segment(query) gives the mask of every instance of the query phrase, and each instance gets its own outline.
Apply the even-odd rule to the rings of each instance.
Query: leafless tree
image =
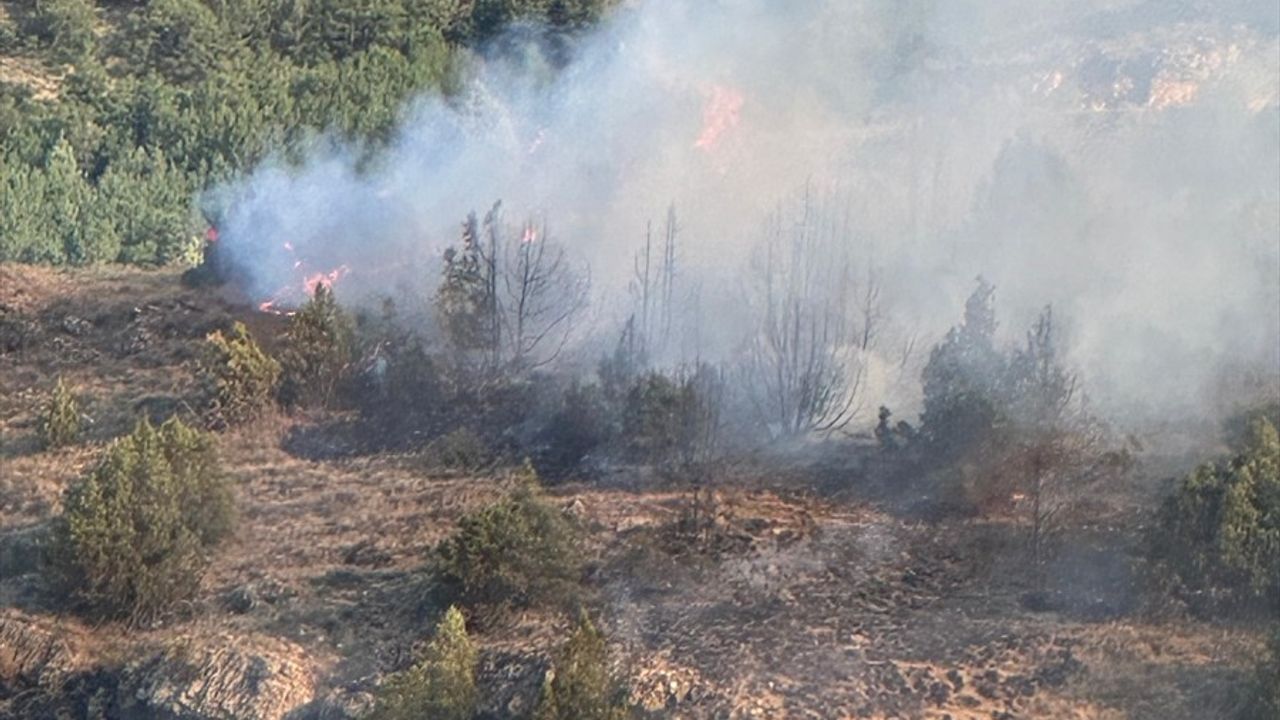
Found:
[[[545,365],[557,358],[571,337],[576,317],[586,308],[590,281],[587,272],[574,267],[563,247],[548,235],[546,224],[527,222],[515,228],[502,223],[499,202],[486,214],[482,227],[473,213],[464,224],[461,246],[446,251],[444,279],[435,300],[447,338],[459,356],[488,377],[507,370],[528,370]]]
[[[630,288],[635,306],[633,313],[637,323],[637,336],[642,354],[650,358],[663,355],[671,338],[675,322],[676,304],[676,248],[679,229],[674,204],[668,208],[666,219],[661,232],[661,248],[655,248],[652,223],[647,227],[644,246],[635,254],[633,277]]]
[[[545,222],[539,227],[527,221],[518,233],[508,233],[507,246],[499,267],[503,292],[500,304],[501,323],[505,340],[505,356],[515,368],[524,369],[540,367],[556,359],[572,335],[574,320],[587,305],[590,277],[572,266],[563,247],[550,237]]]
[[[861,296],[866,303],[862,327],[852,320],[854,289],[848,279],[853,276],[847,254],[849,234],[847,221],[821,207],[807,188],[794,220],[781,208],[768,218],[753,270],[752,304],[757,321],[747,345],[746,388],[761,419],[778,436],[796,436],[811,432],[825,433],[845,428],[859,411],[865,373],[859,345],[864,339],[869,346],[875,335],[875,323],[879,322],[878,285],[869,284]]]
[[[1090,412],[1080,392],[1077,376],[1062,366],[1058,352],[1052,308],[1046,308],[1028,333],[1025,347],[1014,352],[1004,384],[1011,441],[1003,464],[1025,505],[1029,528],[1028,547],[1037,586],[1043,585],[1048,546],[1089,488],[1127,472],[1133,464],[1129,453],[1117,444],[1105,424]]]

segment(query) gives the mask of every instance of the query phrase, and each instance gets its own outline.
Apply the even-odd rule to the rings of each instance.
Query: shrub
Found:
[[[234,500],[230,486],[222,470],[212,436],[188,426],[176,419],[170,419],[159,428],[165,455],[177,484],[180,504],[184,512],[184,522],[196,535],[205,547],[213,546],[231,534],[235,525]]]
[[[318,404],[327,407],[351,362],[353,331],[352,321],[337,303],[331,290],[323,284],[318,284],[311,299],[291,318],[285,334],[285,348],[281,357],[283,372],[281,399],[290,404]]]
[[[57,448],[73,443],[80,433],[81,418],[77,402],[63,379],[59,378],[48,401],[39,418],[38,431],[46,448]]]
[[[366,720],[418,720],[425,717],[434,720],[468,720],[474,715],[477,702],[475,675],[477,660],[476,649],[468,637],[462,613],[455,607],[450,607],[436,628],[435,635],[420,662],[410,669],[390,677],[381,689],[377,704]]]
[[[446,469],[466,472],[480,470],[492,461],[493,455],[483,438],[469,428],[464,427],[452,431],[436,439],[426,448],[427,454],[432,463]]]
[[[685,465],[706,460],[714,448],[719,425],[719,396],[723,387],[719,372],[709,366],[702,365],[686,377],[671,377],[655,371],[647,373],[638,379],[627,394],[623,411],[623,434],[627,438],[628,450],[634,458],[650,461],[660,460],[669,464]]]
[[[1248,686],[1248,693],[1238,714],[1239,720],[1273,720],[1280,715],[1280,626],[1271,629],[1271,637],[1267,644],[1266,656],[1262,658],[1253,674],[1252,682]]]
[[[1263,417],[1254,420],[1249,438],[1240,452],[1227,461],[1202,465],[1184,479],[1163,505],[1150,544],[1150,554],[1158,572],[1195,610],[1207,610],[1222,606],[1261,604],[1273,612],[1280,612],[1280,444],[1275,427]]]
[[[1250,693],[1240,714],[1241,720],[1272,720],[1280,716],[1280,626],[1273,629],[1267,650],[1267,654],[1257,666]]]
[[[70,63],[82,60],[92,52],[96,44],[94,25],[96,20],[94,6],[89,0],[43,0],[34,4],[33,9],[23,24],[23,30],[49,45],[57,60]]]
[[[581,570],[575,527],[566,516],[542,497],[538,490],[536,474],[526,465],[526,477],[511,495],[477,511],[464,515],[455,534],[438,548],[443,575],[460,589],[462,598],[468,603],[522,607],[557,600],[578,580]]]
[[[380,446],[420,447],[425,439],[433,436],[444,423],[447,408],[453,407],[447,379],[441,371],[441,364],[426,351],[419,340],[412,338],[405,341],[369,342],[375,349],[368,353],[354,393],[356,406],[375,436],[371,439]]]
[[[220,426],[238,424],[258,417],[272,404],[281,372],[280,364],[265,353],[254,340],[243,323],[235,322],[228,337],[218,330],[207,337],[207,347],[201,363],[201,375],[212,422]]]
[[[573,633],[554,658],[551,670],[545,675],[534,720],[620,720],[630,715],[624,689],[609,671],[605,638],[583,611]]]
[[[144,419],[131,434],[111,445],[103,461],[79,484],[69,490],[56,526],[52,556],[55,568],[79,598],[101,614],[137,622],[149,620],[193,593],[206,563],[205,549],[229,533],[232,523],[230,491],[224,483],[207,437],[172,419],[158,430]]]
[[[614,415],[610,412],[600,387],[595,385],[583,385],[575,382],[564,391],[558,407],[539,432],[538,441],[541,448],[538,459],[539,471],[552,478],[562,478],[574,473],[592,452],[612,439],[619,430],[615,428]]]
[[[993,343],[996,324],[993,305],[994,287],[979,278],[977,287],[966,302],[964,321],[950,330],[943,340],[933,348],[922,372],[923,404],[919,437],[924,441],[931,456],[942,463],[981,451],[983,445],[991,441],[1001,423],[1000,381],[1005,372],[1006,360]]]

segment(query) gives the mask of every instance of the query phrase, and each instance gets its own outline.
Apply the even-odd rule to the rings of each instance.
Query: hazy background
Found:
[[[1280,382],[1280,11],[1273,0],[1225,2],[848,2],[844,0],[652,0],[626,3],[607,24],[576,45],[567,68],[551,69],[532,29],[522,29],[476,60],[465,93],[454,99],[423,98],[405,109],[403,128],[390,150],[368,163],[361,150],[326,141],[299,167],[270,162],[218,193],[231,201],[221,235],[263,299],[298,281],[299,271],[349,267],[336,292],[351,303],[385,292],[426,299],[433,292],[439,258],[469,210],[483,212],[499,198],[511,223],[536,218],[591,271],[594,319],[582,336],[613,334],[625,311],[633,254],[674,203],[680,220],[678,278],[689,303],[682,317],[698,331],[669,360],[732,357],[747,325],[746,281],[765,215],[782,205],[784,216],[807,188],[842,218],[844,253],[881,273],[890,325],[883,353],[916,334],[922,354],[957,318],[978,274],[996,284],[1002,334],[1014,343],[1041,307],[1052,302],[1069,335],[1069,352],[1096,403],[1143,418],[1221,409]],[[872,400],[911,405],[916,383],[873,372]]]

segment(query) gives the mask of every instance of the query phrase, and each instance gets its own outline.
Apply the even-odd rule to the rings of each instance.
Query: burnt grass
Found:
[[[584,527],[589,559],[580,593],[569,601],[599,616],[633,696],[652,718],[1198,718],[1227,716],[1259,645],[1259,629],[1148,613],[1141,570],[1141,504],[1129,487],[1096,499],[1089,517],[1062,530],[1040,584],[1030,581],[1023,525],[1016,516],[965,516],[948,511],[916,484],[902,482],[877,448],[854,439],[802,455],[759,456],[715,472],[709,524],[688,525],[689,492],[682,482],[638,468],[622,468],[603,482],[583,480],[553,485],[549,496]],[[175,641],[198,644],[213,634],[234,644],[281,643],[312,680],[309,701],[275,717],[349,717],[366,705],[383,674],[408,666],[451,596],[432,574],[431,551],[464,513],[500,496],[512,482],[504,466],[476,474],[442,470],[412,451],[375,452],[352,413],[277,414],[219,436],[220,452],[235,483],[241,523],[235,537],[217,552],[194,605],[155,626],[133,631],[87,623],[44,594],[37,536],[58,509],[62,492],[92,464],[102,446],[141,417],[194,413],[193,359],[205,334],[238,318],[267,338],[280,324],[213,288],[182,286],[175,271],[64,272],[0,266],[0,582],[0,609],[7,621],[75,638],[73,651],[44,673],[14,672],[13,649],[0,648],[0,717],[35,717],[50,711],[83,718],[136,690],[117,669]],[[473,620],[480,661],[484,718],[520,717],[530,711],[550,655],[572,622],[572,611],[533,609]],[[35,409],[58,374],[74,386],[91,421],[82,442],[48,453],[35,440]]]

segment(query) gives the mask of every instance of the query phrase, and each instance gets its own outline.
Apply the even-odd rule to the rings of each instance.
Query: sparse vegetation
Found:
[[[1250,690],[1240,714],[1240,720],[1270,720],[1280,716],[1280,626],[1273,629],[1266,651],[1266,655],[1259,663],[1255,671]]]
[[[611,673],[605,636],[583,611],[572,633],[554,657],[551,668],[545,677],[534,716],[535,720],[621,720],[631,716],[627,702],[625,688]]]
[[[432,441],[425,450],[428,458],[432,463],[446,469],[460,471],[478,471],[493,462],[493,453],[482,438],[473,431],[464,427],[452,431]]]
[[[53,557],[56,569],[77,596],[99,614],[140,623],[154,619],[180,601],[193,596],[206,563],[206,551],[229,533],[233,517],[231,496],[208,438],[173,419],[157,429],[144,419],[130,435],[111,445],[102,461],[82,482],[68,490],[63,513],[56,524]]]
[[[581,573],[581,560],[576,530],[571,520],[545,499],[538,489],[536,473],[526,465],[517,489],[507,497],[460,518],[457,532],[438,548],[442,575],[456,585],[463,600],[470,605],[523,607],[562,600],[577,583]]]
[[[245,422],[260,416],[274,403],[281,370],[280,365],[259,347],[243,323],[235,322],[228,336],[219,331],[208,335],[208,345],[202,358],[201,379],[213,424],[217,426],[228,426]]]
[[[419,662],[409,669],[388,678],[380,689],[377,707],[367,716],[365,720],[468,720],[474,716],[478,699],[475,674],[478,659],[476,649],[468,636],[463,615],[456,607],[450,607],[436,628],[434,635]]]
[[[74,442],[80,434],[81,426],[81,417],[79,406],[64,379],[59,377],[39,419],[39,433],[41,440],[46,448],[58,448]]]

